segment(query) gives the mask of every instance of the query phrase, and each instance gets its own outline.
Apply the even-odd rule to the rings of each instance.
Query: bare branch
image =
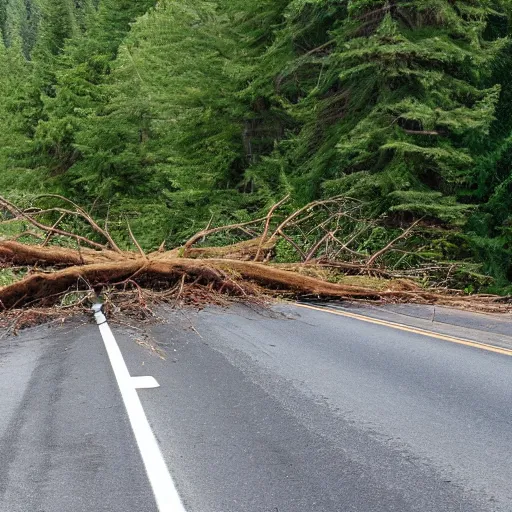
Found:
[[[184,255],[186,255],[189,249],[196,243],[201,239],[213,234],[225,231],[240,229],[244,227],[256,224],[266,220],[266,216],[258,219],[241,223],[233,224],[219,227],[201,231],[197,233],[188,240],[183,247],[184,251]]]
[[[283,220],[281,224],[275,230],[271,238],[277,235],[289,225],[298,225],[296,224],[301,223],[315,215],[311,211],[317,208],[336,204],[341,205],[349,202],[361,204],[361,201],[345,196],[337,196],[327,199],[314,201],[295,211],[290,216]],[[292,222],[305,212],[311,212],[305,218],[301,219],[295,223]],[[346,213],[353,210],[351,208]],[[356,207],[352,208],[356,210]]]
[[[308,253],[304,262],[305,263],[309,262],[314,255],[323,243],[336,234],[333,232],[329,231],[331,232],[326,233],[310,250]]]
[[[408,134],[415,135],[437,136],[439,136],[441,132],[435,131],[413,130],[404,129],[403,131]]]
[[[388,244],[383,248],[370,257],[366,263],[367,267],[371,267],[377,259],[390,250],[394,245],[398,241],[407,237],[419,223],[423,218],[416,221],[399,236],[394,239]]]
[[[62,213],[58,220],[56,221],[52,227],[52,230],[56,228],[65,217],[66,215],[66,213]],[[43,247],[47,245],[53,235],[53,233],[51,232],[49,233],[48,233],[42,245]]]
[[[282,200],[272,206],[269,211],[267,215],[266,220],[264,231],[261,237],[261,240],[259,245],[255,256],[254,261],[258,261],[261,251],[263,246],[266,241],[271,220],[274,213],[280,206],[289,200],[291,194],[287,194]]]
[[[56,194],[45,194],[38,197],[46,197],[59,199],[70,204],[75,208],[79,215],[87,221],[92,228],[106,239],[112,250],[122,254],[122,251],[117,245],[108,232],[100,227],[85,210],[72,201],[63,196]]]
[[[126,221],[128,230],[130,237],[137,248],[139,252],[144,259],[148,260],[148,256],[146,254],[143,250],[133,233],[130,225],[127,219]]]
[[[283,238],[294,247],[298,254],[300,255],[302,261],[303,260],[304,260],[306,256],[306,255],[301,249],[289,236],[282,232],[280,236]]]
[[[37,221],[27,214],[17,208],[11,203],[4,198],[0,197],[0,205],[12,212],[15,212],[15,215],[26,220],[34,226],[47,233],[57,234],[63,236],[68,237],[77,241],[81,241],[90,246],[99,249],[105,249],[105,246],[88,239],[86,237],[48,226]],[[121,252],[118,248],[118,252]]]

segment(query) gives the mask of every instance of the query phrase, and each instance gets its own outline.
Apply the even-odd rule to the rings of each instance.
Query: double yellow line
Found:
[[[406,325],[398,323],[377,319],[345,311],[335,310],[329,308],[313,306],[304,304],[297,303],[297,307],[314,310],[354,319],[403,331],[430,337],[450,342],[504,355],[512,356],[512,350],[496,346],[442,334],[418,328],[410,327]]]

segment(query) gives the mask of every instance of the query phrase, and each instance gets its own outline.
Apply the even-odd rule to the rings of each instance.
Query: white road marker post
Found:
[[[155,498],[157,506],[159,512],[186,512],[178,493],[153,432],[150,426],[136,390],[138,388],[145,388],[158,387],[156,380],[151,377],[131,377],[118,345],[103,313],[101,304],[94,304],[92,308],[97,323],[113,370],[115,375],[130,422]]]

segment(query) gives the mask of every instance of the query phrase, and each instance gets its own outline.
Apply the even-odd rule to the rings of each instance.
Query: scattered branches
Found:
[[[78,215],[84,219],[93,229],[105,237],[109,245],[101,244],[83,236],[60,229],[56,225],[50,226],[36,220],[35,218],[41,212],[26,212],[21,210],[4,198],[0,197],[0,207],[4,208],[16,218],[27,221],[34,226],[50,236],[59,235],[69,239],[74,240],[78,243],[82,242],[87,245],[96,249],[102,250],[110,247],[110,248],[121,255],[122,251],[112,239],[108,233],[98,226],[95,222],[84,210],[77,206],[75,212],[58,208],[53,210],[65,214],[74,215]],[[62,198],[60,196],[52,195],[48,197]],[[44,213],[49,213],[51,210],[48,210]]]
[[[195,297],[207,301],[209,296],[219,294],[244,300],[267,295],[275,295],[384,301],[401,301],[442,304],[486,310],[510,310],[509,303],[493,296],[467,296],[463,292],[449,290],[449,282],[456,270],[453,264],[403,264],[415,256],[404,244],[421,224],[421,219],[390,237],[372,243],[372,237],[379,224],[365,218],[362,204],[349,198],[339,197],[314,202],[292,212],[284,206],[290,198],[285,197],[270,208],[265,216],[250,221],[212,228],[211,224],[188,240],[184,246],[165,251],[163,245],[158,251],[146,254],[127,223],[127,233],[138,251],[122,250],[108,233],[78,205],[60,196],[53,195],[44,197],[66,202],[73,210],[59,208],[22,210],[0,196],[0,211],[9,216],[7,222],[17,219],[30,224],[36,236],[42,235],[40,242],[23,243],[13,239],[0,239],[0,269],[22,267],[26,269],[19,279],[0,288],[0,310],[11,311],[23,308],[28,312],[43,307],[66,310],[85,305],[90,294],[99,290],[113,290],[118,294],[134,294],[134,302],[141,312],[148,309],[148,300],[167,301],[174,304]],[[58,228],[70,216],[77,216],[83,220],[104,243]],[[444,289],[428,289],[413,279],[437,275]],[[225,243],[226,233],[237,232],[237,241]],[[290,258],[294,263],[283,265],[280,261],[283,252]],[[355,276],[350,284],[343,276]],[[216,240],[219,245],[210,245],[212,236]],[[371,279],[379,279],[376,287]],[[357,281],[358,276],[367,280]]]
[[[115,242],[107,230],[101,228],[87,212],[75,203],[67,198],[63,196],[55,194],[46,194],[39,197],[54,198],[68,203],[75,208],[75,212],[85,220],[91,227],[95,231],[103,237],[108,243],[110,248],[116,252],[122,253],[122,251]]]

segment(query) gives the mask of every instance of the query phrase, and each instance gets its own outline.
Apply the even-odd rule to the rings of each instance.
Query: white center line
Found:
[[[159,512],[186,512],[177,491],[155,437],[152,431],[136,390],[136,383],[130,375],[122,354],[103,313],[97,308],[94,315],[104,342],[121,394],[132,428],[155,498],[157,506]]]

